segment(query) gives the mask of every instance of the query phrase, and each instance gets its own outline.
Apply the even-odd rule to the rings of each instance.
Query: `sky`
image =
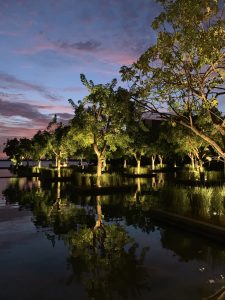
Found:
[[[161,7],[153,0],[6,0],[0,0],[0,134],[0,158],[4,157],[2,150],[7,138],[19,137],[26,137],[30,138],[40,129],[45,129],[55,113],[64,122],[73,117],[73,110],[68,101],[69,97],[75,101],[80,100],[88,93],[80,80],[80,73],[86,74],[87,79],[92,80],[97,84],[109,82],[115,77],[121,85],[119,71],[121,66],[131,64],[155,41],[156,37],[150,26],[152,21],[159,13]]]

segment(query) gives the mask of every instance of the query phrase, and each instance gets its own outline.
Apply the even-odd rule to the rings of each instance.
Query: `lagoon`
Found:
[[[78,299],[145,299],[164,300],[169,298],[182,300],[191,299],[203,299],[222,289],[225,284],[225,249],[223,244],[168,224],[152,217],[151,208],[159,208],[187,215],[224,226],[224,204],[222,187],[212,187],[210,191],[205,187],[189,187],[173,185],[166,175],[157,174],[156,178],[129,179],[135,188],[128,191],[101,194],[80,193],[73,182],[59,182],[51,183],[41,182],[36,178],[0,178],[0,299],[40,299],[45,300]],[[220,196],[215,203],[214,199],[219,192]]]

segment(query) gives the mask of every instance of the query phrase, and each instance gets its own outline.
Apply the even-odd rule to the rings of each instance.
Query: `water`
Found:
[[[7,160],[0,160],[0,169],[3,168],[9,168],[11,165],[11,161]],[[50,165],[55,163],[55,161],[49,160],[44,160],[40,162],[43,167],[48,167]],[[80,161],[69,161],[68,160],[67,165],[80,165],[81,163]],[[32,166],[37,166],[38,164],[38,162],[36,161],[29,161],[29,165]],[[82,163],[85,167],[88,164],[86,163],[88,162],[84,161]],[[27,165],[27,163],[26,161],[22,161],[22,165]]]
[[[55,300],[68,299],[145,299],[162,300],[166,299],[193,300],[202,299],[211,295],[225,285],[225,251],[224,246],[211,241],[153,220],[149,210],[157,205],[166,205],[173,210],[179,201],[177,197],[172,204],[172,196],[166,201],[162,180],[145,179],[137,181],[137,189],[129,193],[113,193],[109,195],[98,196],[91,194],[82,195],[75,191],[73,185],[68,183],[42,184],[36,179],[29,181],[24,178],[0,178],[0,251],[0,300],[29,299]],[[186,201],[183,195],[179,208],[183,213],[190,212]],[[210,207],[213,197],[207,199],[207,207]]]

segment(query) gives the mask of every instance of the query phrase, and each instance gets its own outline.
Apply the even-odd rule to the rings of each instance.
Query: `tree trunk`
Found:
[[[163,166],[163,156],[162,155],[158,155],[158,156],[160,163],[160,168],[164,167]]]
[[[195,162],[194,155],[191,153],[189,153],[187,154],[191,161],[191,167],[194,171],[195,167]]]
[[[200,158],[199,161],[199,168],[202,173],[203,169],[204,171],[203,162]]]
[[[105,147],[100,151],[98,148],[97,144],[95,142],[93,145],[93,148],[97,156],[97,182],[98,180],[100,184],[100,178],[102,174],[102,168],[104,157],[104,151]],[[98,186],[98,181],[97,184]]]
[[[57,184],[57,191],[56,196],[57,200],[60,200],[61,198],[61,182],[58,181]]]
[[[103,161],[103,157],[101,155],[97,155],[97,177],[100,177],[102,174],[102,169]]]
[[[162,187],[163,186],[165,181],[164,178],[164,173],[159,173],[158,176],[158,187]]]
[[[84,167],[83,158],[80,158],[80,164],[82,169],[84,169]]]
[[[99,250],[104,256],[105,252],[105,247],[104,243],[106,236],[106,232],[104,228],[104,225],[102,221],[102,213],[101,204],[101,200],[100,196],[96,196],[96,209],[97,217],[94,228],[93,229],[93,247],[94,251],[99,253]]]
[[[224,151],[219,144],[208,136],[203,133],[205,132],[202,132],[195,127],[194,128],[193,124],[189,124],[182,121],[179,121],[180,124],[187,128],[188,128],[198,136],[200,137],[215,149],[215,150],[220,156],[225,157],[225,153]],[[221,132],[221,133],[224,138],[224,133]],[[222,129],[220,125],[218,129]]]
[[[38,160],[38,168],[41,168],[41,160]]]
[[[141,160],[140,159],[136,159],[137,165],[137,174],[140,174]]]
[[[156,158],[153,154],[151,157],[151,162],[152,170],[155,170],[155,160]]]
[[[123,166],[125,170],[127,167],[127,161],[128,160],[124,159],[124,163]]]
[[[200,169],[199,165],[199,161],[198,163],[197,159],[194,159],[194,167],[195,171],[198,171]]]
[[[153,189],[156,188],[156,177],[152,177],[151,183],[152,182],[151,186]]]
[[[57,158],[57,177],[60,178],[61,176],[61,159],[60,154]]]
[[[100,196],[96,196],[96,203],[97,201],[96,206],[97,218],[94,229],[97,229],[101,227],[102,225],[102,214],[101,203]]]
[[[37,183],[37,187],[40,192],[41,189],[41,182],[38,177]]]
[[[224,170],[224,176],[225,174],[225,157],[223,157],[223,163],[224,167],[223,172]]]
[[[103,158],[102,163],[102,171],[106,171],[107,169],[107,167],[106,158]]]
[[[136,186],[136,190],[134,196],[134,200],[137,201],[139,200],[141,193],[141,182],[140,178],[136,178],[136,180],[135,180],[137,185]]]

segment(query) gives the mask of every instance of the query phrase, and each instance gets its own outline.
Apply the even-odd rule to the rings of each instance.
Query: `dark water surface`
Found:
[[[178,193],[182,198],[175,197],[176,191],[169,188],[166,195],[161,182],[154,182],[149,179],[137,182],[137,189],[129,193],[114,193],[110,195],[82,195],[75,192],[73,184],[59,183],[44,185],[36,179],[29,181],[24,178],[12,179],[0,178],[0,300],[20,300],[35,299],[50,300],[73,299],[145,299],[162,300],[166,299],[191,300],[207,298],[225,285],[225,247],[217,243],[163,224],[152,219],[149,212],[152,207],[159,206],[189,214],[194,211],[198,217],[211,220],[215,215],[223,224],[224,204],[222,188],[216,191],[216,195],[221,194],[216,206],[214,202],[215,191],[201,191],[181,189]],[[206,192],[209,198],[202,196]]]

